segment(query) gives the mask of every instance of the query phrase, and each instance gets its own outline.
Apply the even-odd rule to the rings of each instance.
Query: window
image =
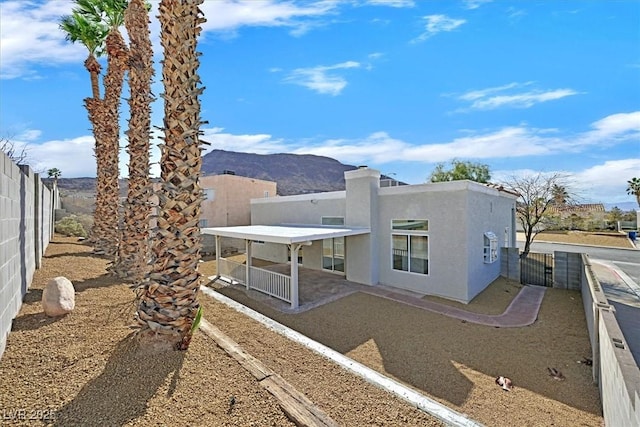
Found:
[[[392,220],[392,230],[402,230],[423,231],[428,231],[428,220]]]
[[[200,219],[199,222],[199,227],[202,228],[207,227],[208,225],[208,220],[206,219]]]
[[[344,225],[344,217],[322,217],[321,220],[321,224],[323,225],[336,226],[340,226]]]
[[[264,198],[268,198],[269,196],[269,191],[264,191]]]
[[[206,188],[203,190],[204,194],[204,200],[212,201],[215,200],[215,189]]]
[[[392,269],[422,274],[428,274],[428,270],[429,239],[426,233],[428,230],[428,220],[392,220]]]
[[[340,237],[336,238],[323,239],[323,256],[322,254],[323,269],[343,273],[345,272],[345,255],[344,251],[345,241],[345,237]],[[339,226],[344,225],[344,217],[322,217],[321,220],[322,225]]]
[[[492,263],[496,261],[498,257],[498,245],[497,236],[492,232],[484,232],[484,263]]]
[[[509,227],[505,227],[504,234],[504,247],[510,247],[510,229]]]
[[[344,250],[345,242],[345,237],[340,237],[336,238],[323,239],[323,269],[343,273],[345,272],[345,254]]]

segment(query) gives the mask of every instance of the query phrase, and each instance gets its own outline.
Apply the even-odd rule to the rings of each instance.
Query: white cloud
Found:
[[[219,149],[231,151],[248,152],[262,154],[284,151],[288,149],[281,139],[276,139],[268,134],[245,134],[239,135],[223,132],[224,128],[216,127],[202,130],[203,134],[200,139],[212,144],[209,146],[205,147],[205,153],[214,149]]]
[[[415,0],[366,0],[365,4],[375,6],[386,6],[399,8],[410,7],[415,7]]]
[[[80,43],[73,44],[65,40],[65,35],[59,28],[59,21],[62,16],[70,14],[74,6],[72,0],[46,0],[42,2],[19,0],[2,1],[2,12],[0,16],[0,43],[2,47],[2,61],[0,61],[0,79],[23,78],[42,78],[36,70],[36,66],[72,63],[81,63],[86,59],[88,52]],[[293,35],[300,35],[317,25],[324,16],[334,13],[339,4],[336,0],[322,0],[310,2],[300,5],[290,1],[262,0],[217,0],[205,2],[200,6],[207,20],[202,26],[204,32],[214,32],[233,33],[243,26],[288,27]],[[153,0],[150,14],[151,26],[151,36],[156,57],[163,55],[159,40],[160,27],[157,17],[159,0]]]
[[[437,14],[439,15],[430,15],[423,17],[426,21],[425,27],[425,31],[412,42],[421,42],[441,32],[451,32],[467,22],[463,19],[455,19],[448,17],[445,15]]]
[[[360,63],[355,61],[348,61],[330,66],[319,66],[307,68],[299,68],[292,71],[283,81],[302,86],[321,94],[326,94],[334,96],[338,96],[348,84],[345,77],[336,73],[335,70],[342,70],[362,67]]]
[[[576,147],[591,146],[595,145],[600,146],[609,146],[617,143],[635,139],[640,139],[640,111],[634,112],[613,114],[595,122],[591,126],[593,129],[580,135],[571,142],[572,146]]]
[[[202,141],[211,142],[211,146],[204,146],[205,152],[216,149],[263,154],[286,152],[327,156],[349,164],[369,164],[376,167],[393,164],[399,165],[444,163],[458,157],[474,160],[560,155],[570,153],[578,153],[587,146],[596,145],[600,147],[630,141],[640,142],[640,111],[610,115],[592,123],[590,129],[580,133],[562,135],[559,129],[539,129],[530,127],[525,124],[488,131],[466,131],[464,136],[447,141],[433,143],[415,144],[393,137],[386,132],[375,132],[362,138],[351,139],[339,138],[322,140],[312,139],[292,143],[268,134],[235,134],[227,132],[222,128],[203,128]],[[27,144],[35,171],[43,171],[52,167],[60,168],[64,177],[95,176],[94,139],[90,136],[83,136],[71,139],[37,142],[41,135],[38,130],[26,130],[13,140],[18,147]],[[587,202],[624,202],[633,200],[626,196],[626,181],[637,174],[640,169],[640,157],[627,159],[608,160],[578,172],[556,171],[570,176],[572,185],[578,191],[589,195]],[[152,143],[152,176],[158,176],[160,155],[157,146],[159,133],[156,129]],[[492,171],[493,180],[498,182],[503,178],[522,175],[524,171]],[[126,164],[128,160],[123,149],[120,158],[120,176],[127,176]],[[124,139],[120,142],[122,147],[127,143]],[[534,174],[540,171],[527,171]]]
[[[621,202],[634,201],[633,197],[626,194],[627,181],[636,176],[640,170],[640,158],[630,158],[632,159],[610,160],[605,162],[591,167],[573,175],[573,182],[577,189],[583,193],[588,193],[590,197],[595,201],[607,201],[611,203]]]
[[[58,27],[59,20],[62,16],[70,13],[73,7],[71,2],[66,0],[50,0],[43,3],[37,3],[19,0],[2,2],[0,17],[0,43],[2,47],[2,61],[0,61],[0,78],[9,79],[21,77],[26,78],[41,78],[31,65],[56,65],[61,63],[82,62],[88,54],[87,50],[80,44],[72,44],[66,41],[64,34]]]
[[[233,32],[244,26],[281,27],[291,28],[293,35],[300,35],[307,31],[313,24],[310,20],[319,18],[333,12],[338,5],[338,2],[329,0],[308,2],[303,5],[299,5],[294,2],[288,1],[263,0],[259,1],[251,0],[218,0],[216,1],[205,1],[200,7],[207,21],[202,25],[203,31],[212,31]]]
[[[44,142],[37,145],[29,144],[29,152],[30,164],[35,171],[44,171],[50,168],[57,168],[61,170],[63,177],[95,177],[96,171],[96,164],[94,156],[94,138],[91,136],[83,136],[75,138],[60,140],[53,140]]]
[[[567,88],[553,89],[532,89],[524,90],[525,87],[531,86],[534,82],[517,83],[513,82],[502,86],[470,91],[459,96],[458,100],[471,102],[469,106],[455,111],[460,112],[465,112],[471,110],[492,110],[500,108],[529,108],[540,103],[561,99],[570,96],[582,94],[575,90]]]
[[[611,115],[592,124],[594,129],[579,133],[564,135],[557,129],[534,128],[524,125],[507,127],[490,131],[467,131],[465,136],[455,138],[449,141],[420,144],[414,144],[394,138],[384,132],[377,132],[361,139],[333,139],[320,141],[296,148],[295,152],[301,154],[314,154],[328,156],[346,162],[383,164],[393,162],[423,162],[432,163],[448,161],[455,158],[483,159],[529,157],[581,152],[586,147],[596,145],[600,146],[636,140],[640,140],[639,122],[640,112]]]
[[[494,0],[465,0],[464,3],[465,8],[471,10],[476,9],[484,5],[485,4],[490,3]]]

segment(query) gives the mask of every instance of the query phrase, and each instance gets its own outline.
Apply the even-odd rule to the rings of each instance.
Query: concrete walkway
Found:
[[[524,286],[501,315],[493,315],[474,313],[460,308],[422,299],[423,295],[413,292],[387,286],[368,286],[348,281],[343,276],[315,270],[299,268],[299,278],[300,306],[293,310],[289,304],[254,290],[246,291],[244,286],[230,285],[237,289],[242,289],[252,298],[281,312],[288,313],[301,313],[350,295],[357,292],[361,292],[380,297],[425,310],[455,318],[466,322],[496,327],[522,327],[535,323],[545,292],[546,288],[539,286]],[[289,266],[285,264],[275,264],[262,268],[288,275]]]
[[[378,296],[419,308],[469,322],[488,326],[501,327],[523,327],[534,323],[537,317],[545,293],[546,287],[528,285],[523,287],[503,313],[499,315],[491,315],[475,313],[454,307],[425,300],[390,290],[385,287],[366,287],[362,292]]]

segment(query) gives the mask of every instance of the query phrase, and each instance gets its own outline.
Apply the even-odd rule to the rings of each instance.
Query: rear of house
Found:
[[[500,247],[515,245],[515,203],[517,196],[501,189],[469,181],[460,181],[380,188],[380,172],[367,168],[345,172],[346,191],[302,195],[251,200],[251,223],[263,225],[298,224],[333,226],[362,227],[370,229],[369,233],[310,242],[303,249],[299,259],[306,268],[328,271],[345,276],[347,280],[374,286],[381,284],[429,295],[435,295],[467,303],[500,275]],[[286,262],[290,260],[289,248],[285,245],[272,244],[267,242],[252,242],[253,256],[276,262]]]

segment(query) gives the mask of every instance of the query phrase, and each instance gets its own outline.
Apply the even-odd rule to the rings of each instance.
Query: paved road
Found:
[[[532,244],[531,252],[539,252],[552,253],[558,251],[585,253],[589,255],[593,271],[601,284],[609,303],[616,308],[616,318],[629,347],[637,364],[640,365],[640,250],[634,249],[621,249],[541,242]],[[518,241],[518,246],[522,249],[524,242]]]

